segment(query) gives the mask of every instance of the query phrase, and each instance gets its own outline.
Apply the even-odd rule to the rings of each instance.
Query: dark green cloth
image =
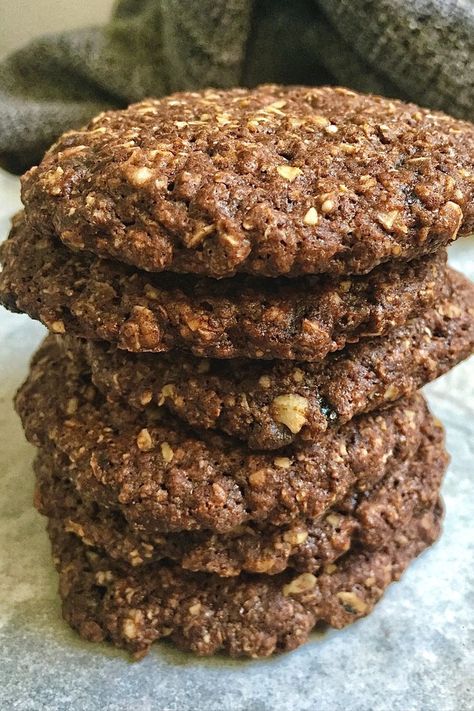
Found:
[[[17,173],[40,159],[44,151],[64,129],[79,126],[104,108],[121,107],[147,96],[158,96],[179,90],[211,86],[253,85],[268,81],[311,84],[334,83],[407,99],[471,119],[474,105],[474,0],[119,0],[108,25],[39,38],[0,63],[0,164]]]

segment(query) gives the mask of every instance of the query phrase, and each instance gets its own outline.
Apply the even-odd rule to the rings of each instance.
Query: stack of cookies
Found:
[[[474,286],[447,266],[445,246],[474,226],[474,128],[466,123],[410,105],[340,89],[265,86],[254,89],[179,94],[98,116],[85,129],[66,133],[23,179],[24,214],[18,215],[2,252],[1,303],[43,322],[51,332],[34,357],[29,376],[15,400],[28,439],[37,447],[35,505],[47,517],[66,620],[87,639],[111,641],[141,657],[158,638],[169,637],[177,646],[202,654],[264,656],[301,645],[317,624],[341,627],[368,613],[391,581],[398,579],[411,560],[438,537],[441,517],[439,487],[447,462],[442,429],[417,390],[473,353]]]

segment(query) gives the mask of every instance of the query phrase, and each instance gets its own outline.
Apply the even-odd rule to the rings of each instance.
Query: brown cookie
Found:
[[[153,642],[167,636],[179,647],[203,655],[210,655],[222,650],[232,656],[262,657],[293,649],[305,642],[315,625],[324,623],[338,629],[369,613],[388,585],[399,578],[411,560],[439,536],[441,512],[439,504],[388,537],[383,548],[374,552],[356,546],[328,570],[315,574],[290,571],[275,576],[243,574],[235,578],[222,578],[214,575],[184,571],[175,564],[157,563],[137,568],[116,564],[96,549],[86,547],[73,535],[64,533],[62,523],[51,520],[49,526],[55,563],[60,576],[59,592],[63,601],[63,616],[82,637],[92,641],[108,640],[140,657],[146,654]]]
[[[102,113],[83,130],[69,131],[56,142],[39,165],[24,175],[22,195],[30,223],[44,232],[55,232],[71,249],[92,251],[152,271],[166,270],[224,277],[239,272],[270,276],[316,273],[366,273],[379,264],[393,259],[408,260],[433,251],[474,228],[474,129],[471,124],[410,104],[332,87],[323,88],[264,86],[255,89],[209,90],[144,101],[125,110]]]
[[[75,338],[60,339],[69,357],[76,358],[79,350],[84,355],[91,369],[93,382],[111,402],[120,402],[137,409],[163,405],[195,428],[220,430],[245,441],[251,449],[276,449],[297,440],[313,441],[330,426],[339,426],[358,414],[386,406],[400,397],[410,395],[428,382],[440,376],[474,351],[474,285],[458,273],[448,269],[445,293],[435,306],[384,336],[364,339],[319,363],[302,362],[198,359],[184,354],[131,354],[97,342],[83,342]]]
[[[174,420],[170,414],[159,410],[140,413],[119,405],[107,404],[91,383],[87,367],[65,358],[51,336],[34,358],[29,377],[17,395],[16,405],[29,440],[62,460],[58,463],[77,488],[82,498],[119,509],[129,523],[149,532],[209,529],[224,534],[251,520],[281,525],[302,517],[316,518],[338,501],[360,480],[374,482],[384,476],[393,460],[401,461],[413,456],[420,444],[422,426],[431,418],[421,395],[401,401],[382,413],[355,418],[339,429],[331,428],[315,442],[300,447],[295,444],[276,453],[253,453],[224,435],[205,433],[199,437]],[[71,464],[63,468],[64,454]]]
[[[438,499],[440,483],[448,460],[443,444],[442,427],[431,421],[423,429],[423,440],[414,457],[399,464],[394,461],[383,479],[366,488],[358,486],[316,521],[297,520],[290,526],[278,527],[251,522],[226,536],[208,532],[191,532],[149,535],[129,525],[119,510],[102,507],[94,502],[82,500],[73,485],[55,465],[54,459],[45,452],[40,452],[35,462],[36,480],[35,505],[41,513],[63,523],[63,530],[74,534],[87,546],[100,548],[112,559],[126,562],[135,567],[166,558],[176,560],[184,570],[203,571],[225,577],[237,575],[242,572],[276,574],[290,567],[300,572],[315,572],[333,563],[356,542],[371,550],[380,549],[396,529],[406,526],[412,518],[432,508]]]
[[[328,353],[366,336],[385,333],[440,300],[445,276],[445,252],[410,263],[385,265],[365,277],[350,278],[308,277],[296,280],[243,277],[220,281],[167,274],[152,275],[86,254],[74,254],[52,237],[40,236],[29,229],[20,214],[15,221],[11,236],[2,247],[3,271],[0,275],[0,302],[13,311],[23,311],[40,320],[54,333],[68,333],[90,339],[103,339],[131,351],[167,351],[178,347],[200,356],[224,358],[239,357],[296,359],[308,361],[322,360]]]

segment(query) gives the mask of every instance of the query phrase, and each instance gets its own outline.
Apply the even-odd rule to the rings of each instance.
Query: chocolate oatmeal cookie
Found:
[[[93,382],[110,402],[119,402],[140,410],[162,404],[195,428],[220,430],[245,441],[251,449],[276,449],[297,440],[313,441],[330,426],[339,426],[358,414],[386,406],[400,397],[410,395],[428,382],[440,376],[474,351],[474,285],[460,274],[448,269],[445,292],[435,306],[382,337],[367,338],[328,357],[320,363],[301,362],[199,359],[185,354],[130,354],[102,343],[59,337],[67,354],[72,358],[78,357],[78,350],[84,355],[91,370]]]
[[[129,523],[151,533],[206,529],[226,533],[251,520],[282,525],[300,518],[316,518],[338,501],[361,480],[375,482],[386,474],[393,460],[401,461],[413,456],[421,442],[423,425],[431,418],[421,395],[401,401],[382,413],[355,418],[339,429],[331,428],[313,443],[285,448],[277,453],[254,453],[223,435],[206,432],[199,437],[174,420],[170,413],[152,409],[141,413],[119,405],[108,404],[92,385],[88,371],[80,362],[65,359],[61,350],[50,336],[34,358],[29,377],[16,396],[16,406],[29,440],[62,460],[58,464],[73,482],[82,498],[119,509]],[[70,464],[64,468],[64,454]]]
[[[64,532],[74,533],[85,545],[102,549],[112,559],[126,562],[135,567],[166,558],[174,560],[185,570],[209,572],[224,577],[234,576],[243,572],[277,574],[290,567],[300,572],[314,572],[335,562],[356,542],[371,550],[380,549],[396,529],[406,526],[413,517],[433,508],[438,498],[440,484],[448,459],[443,444],[443,434],[441,426],[430,420],[423,429],[423,438],[419,449],[412,458],[400,463],[393,461],[384,478],[376,483],[358,486],[322,516],[315,520],[297,520],[290,526],[277,527],[256,522],[250,522],[225,535],[205,531],[149,535],[129,525],[118,509],[105,508],[93,502],[82,500],[71,482],[55,464],[53,457],[41,451],[35,461],[36,481],[35,505],[41,513],[62,523]]]
[[[59,592],[63,601],[63,617],[83,637],[92,641],[108,640],[116,646],[128,649],[138,658],[146,654],[154,641],[167,636],[178,647],[202,655],[211,655],[221,650],[232,656],[262,657],[293,649],[304,643],[315,625],[323,623],[339,629],[369,613],[388,585],[399,578],[411,560],[437,539],[440,529],[441,509],[439,504],[388,537],[383,548],[375,552],[356,546],[326,571],[301,573],[289,570],[276,576],[243,574],[234,578],[222,578],[215,575],[188,572],[171,563],[157,563],[138,568],[117,564],[97,549],[85,547],[73,534],[64,534],[62,523],[51,520],[49,526],[55,563],[60,576]]]
[[[215,90],[178,94],[158,100],[146,100],[125,110],[102,113],[85,128],[64,133],[39,165],[24,175],[22,196],[30,224],[42,232],[55,233],[73,250],[87,250],[153,271],[178,271],[223,278],[241,272],[274,277],[281,275],[366,273],[385,261],[412,259],[434,251],[474,228],[474,129],[471,124],[410,104],[332,87],[287,87],[271,85],[253,89]]]
[[[445,279],[445,251],[410,263],[383,266],[365,277],[344,278],[308,277],[297,280],[243,277],[220,281],[167,274],[152,275],[86,254],[74,254],[51,236],[41,236],[30,230],[21,215],[15,219],[11,236],[2,247],[1,256],[4,267],[0,277],[0,302],[13,311],[23,311],[40,320],[54,333],[68,333],[90,339],[103,339],[131,351],[164,351],[180,348],[201,356],[221,358],[237,357],[298,359],[308,361],[322,360],[328,353],[366,336],[385,333],[439,300]]]

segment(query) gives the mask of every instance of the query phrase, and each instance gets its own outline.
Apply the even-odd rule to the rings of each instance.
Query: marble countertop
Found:
[[[474,446],[474,362],[472,358],[426,389],[433,410],[445,424],[452,462],[444,484],[444,497],[447,511],[442,539],[411,566],[400,583],[393,585],[371,615],[342,631],[314,636],[308,644],[293,653],[263,661],[234,661],[223,658],[203,659],[175,651],[168,643],[156,644],[149,656],[139,663],[131,662],[127,655],[104,644],[96,645],[81,641],[61,619],[56,576],[52,566],[44,521],[32,508],[33,477],[31,470],[33,448],[25,442],[11,403],[14,392],[26,374],[29,357],[45,333],[43,327],[24,316],[16,316],[0,310],[0,538],[0,708],[27,711],[126,711],[130,709],[145,711],[345,711],[460,711],[474,708],[474,478],[472,474]],[[7,233],[9,216],[19,207],[18,180],[0,172],[0,240]],[[451,250],[451,262],[474,279],[474,239],[456,243]]]

